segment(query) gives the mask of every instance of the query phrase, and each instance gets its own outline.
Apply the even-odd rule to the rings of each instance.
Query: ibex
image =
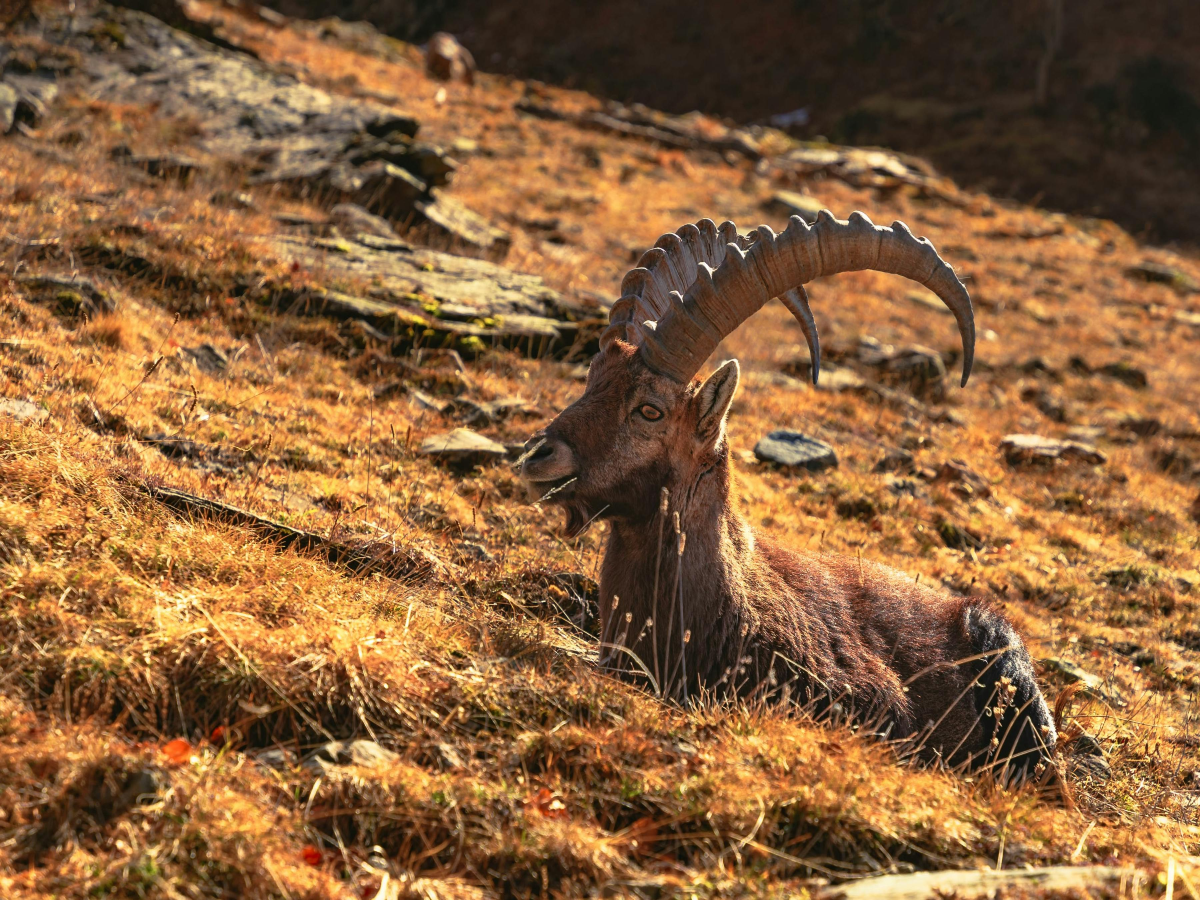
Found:
[[[733,497],[725,422],[740,376],[736,359],[721,364],[702,385],[692,380],[719,342],[772,298],[779,297],[797,319],[810,347],[814,383],[821,367],[818,335],[803,283],[842,271],[874,270],[903,275],[931,289],[954,312],[963,343],[963,386],[973,366],[974,308],[963,285],[926,239],[917,240],[903,223],[877,228],[860,212],[841,222],[824,210],[811,228],[796,216],[778,237],[766,225],[743,237],[731,221],[717,227],[707,219],[664,235],[625,278],[588,373],[584,394],[528,442],[519,469],[533,496],[566,509],[568,534],[576,535],[597,518],[612,523],[600,579],[602,663],[643,676],[665,694],[786,698],[825,713],[842,711],[924,756],[955,766],[992,766],[1007,780],[1042,772],[1056,741],[1054,722],[1036,683],[1029,654],[1008,620],[982,601],[950,596],[900,572],[868,561],[792,551],[755,532],[739,514]]]

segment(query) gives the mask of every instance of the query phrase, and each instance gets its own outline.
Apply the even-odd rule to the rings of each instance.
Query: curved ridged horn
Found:
[[[661,322],[670,310],[674,299],[677,304],[695,279],[698,266],[702,264],[714,269],[724,260],[726,243],[735,242],[743,249],[750,246],[750,238],[739,235],[733,222],[726,221],[719,228],[711,219],[704,219],[694,224],[685,224],[675,232],[663,235],[640,259],[637,267],[628,272],[622,282],[621,297],[610,310],[610,325],[600,338],[601,348],[616,338],[641,344],[644,321]]]
[[[904,224],[896,221],[891,227],[876,226],[863,214],[855,211],[844,223],[823,209],[812,227],[794,215],[785,231],[777,237],[769,227],[761,225],[751,237],[742,237],[728,221],[719,230],[708,220],[681,229],[643,257],[642,275],[627,276],[622,298],[613,308],[610,327],[601,343],[618,336],[641,343],[640,353],[649,367],[682,383],[689,382],[720,341],[772,298],[779,297],[800,323],[812,353],[814,382],[819,374],[820,350],[817,330],[802,285],[815,278],[846,271],[875,270],[906,276],[932,290],[955,315],[964,349],[962,384],[966,385],[973,365],[975,333],[972,303],[966,289],[928,241],[915,238]],[[686,258],[683,247],[697,263],[689,284],[684,285],[681,264]],[[652,318],[656,327],[646,329],[644,322]],[[646,318],[637,319],[635,308]]]

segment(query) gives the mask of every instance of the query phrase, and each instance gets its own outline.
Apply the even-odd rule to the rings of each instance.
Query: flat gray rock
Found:
[[[1200,291],[1200,283],[1181,270],[1175,267],[1151,261],[1144,261],[1139,264],[1130,267],[1125,271],[1129,277],[1153,283],[1162,283],[1170,285],[1183,293]]]
[[[760,460],[794,468],[803,468],[810,471],[818,471],[837,466],[838,462],[834,448],[826,443],[798,432],[782,430],[772,432],[757,443],[754,449],[755,456]]]
[[[1124,882],[1133,878],[1136,870],[1101,866],[1064,866],[1042,868],[992,870],[988,869],[922,872],[907,874],[875,876],[817,890],[816,900],[925,900],[930,897],[949,896],[970,900],[1012,893],[1025,894],[1034,890],[1041,894],[1071,891],[1086,894],[1092,889],[1100,889],[1119,881]]]
[[[254,761],[264,767],[281,771],[287,771],[297,766],[297,757],[292,751],[285,748],[275,748],[261,751],[253,755]]]
[[[1001,439],[1000,448],[1009,464],[1050,463],[1058,460],[1082,462],[1093,465],[1099,465],[1107,462],[1107,457],[1093,446],[1075,441],[1063,440],[1030,434],[1010,434]]]
[[[359,205],[350,203],[341,203],[333,206],[330,210],[330,220],[342,233],[350,235],[365,234],[388,238],[396,238],[395,231],[387,220],[368,211]]]
[[[54,77],[42,73],[23,75],[10,72],[3,76],[3,81],[16,98],[13,108],[14,116],[18,113],[36,125],[46,114],[49,106],[58,96],[58,87]],[[7,105],[0,97],[0,103]]]
[[[807,223],[811,225],[815,223],[819,212],[826,207],[817,198],[791,191],[776,191],[766,205],[767,209],[789,216],[798,215]]]
[[[824,364],[822,368],[817,382],[815,386],[817,390],[832,392],[854,391],[866,388],[867,384],[866,380],[851,369],[844,367],[838,367],[831,364]]]
[[[325,282],[372,282],[371,297],[379,301],[421,306],[417,303],[454,304],[454,319],[465,318],[464,312],[479,318],[524,315],[555,319],[602,314],[572,303],[545,284],[539,276],[521,273],[486,261],[415,247],[398,240],[368,239],[365,235],[354,241],[310,239],[300,236],[282,235],[273,240],[273,248],[280,257],[325,272]],[[424,295],[425,301],[413,301],[413,294]]]
[[[947,372],[944,362],[937,351],[921,345],[904,345],[898,346],[881,342],[869,336],[861,337],[855,355],[861,364],[875,369],[879,374],[880,379],[907,390],[912,394],[937,400],[943,398],[945,393],[944,383]]]
[[[1178,310],[1173,313],[1173,320],[1178,323],[1195,327],[1200,329],[1200,313],[1196,312],[1192,312],[1185,310]]]
[[[180,354],[187,357],[200,369],[211,374],[217,374],[226,370],[229,365],[229,357],[218,348],[208,342],[195,347],[182,348]]]
[[[373,741],[361,739],[351,741],[337,740],[327,743],[312,753],[303,764],[306,768],[321,770],[331,766],[344,766],[351,765],[366,768],[383,768],[399,760],[399,755]]]
[[[18,96],[16,90],[4,82],[0,82],[0,135],[5,134],[12,129],[15,119],[15,115],[18,103]]]
[[[0,399],[0,417],[8,417],[24,423],[39,422],[48,417],[48,412],[30,401],[15,399]]]
[[[484,260],[415,247],[399,239],[360,234],[353,240],[280,235],[271,242],[278,258],[321,273],[326,283],[370,284],[369,297],[313,288],[273,288],[260,298],[284,312],[361,321],[405,345],[449,349],[474,356],[492,347],[511,348],[531,357],[560,356],[578,346],[581,354],[598,336],[606,312],[602,307],[573,301],[546,286],[539,276],[520,273]]]
[[[87,278],[52,274],[18,274],[15,280],[33,295],[35,300],[45,303],[52,303],[56,312],[61,315],[77,315],[83,312],[90,316],[117,312],[118,305],[114,297]]]
[[[1104,679],[1093,673],[1088,672],[1074,662],[1057,657],[1047,657],[1039,659],[1039,663],[1049,671],[1054,673],[1070,683],[1078,682],[1082,684],[1086,693],[1103,700],[1115,706],[1124,705],[1119,697],[1105,689],[1105,683]]]
[[[914,158],[874,149],[829,145],[803,145],[786,153],[774,162],[779,166],[788,163],[797,171],[809,174],[824,173],[861,187],[870,186],[880,187],[897,183],[924,185],[935,180],[929,171],[923,171],[920,162]]]
[[[428,437],[423,441],[418,450],[419,454],[434,457],[442,461],[457,465],[470,465],[497,461],[506,458],[507,450],[504,445],[466,428],[457,428],[447,433]]]
[[[473,255],[478,255],[490,259],[503,259],[511,244],[511,236],[506,232],[493,226],[482,217],[460,203],[433,190],[431,199],[417,201],[416,208],[430,223],[442,232],[447,239],[448,249],[465,249]]]

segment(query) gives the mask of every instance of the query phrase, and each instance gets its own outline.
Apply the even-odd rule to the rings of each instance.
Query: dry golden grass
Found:
[[[457,423],[399,397],[371,399],[380,377],[330,323],[271,316],[239,299],[240,278],[321,278],[291,271],[264,250],[275,212],[306,208],[265,190],[246,213],[210,204],[214,191],[241,189],[240,177],[215,165],[186,186],[137,178],[106,156],[110,145],[186,146],[190,129],[138,110],[67,101],[37,141],[8,140],[0,172],[0,398],[30,400],[47,413],[41,421],[0,417],[0,894],[17,897],[373,897],[380,877],[363,863],[377,843],[411,896],[572,896],[606,884],[617,894],[773,895],[882,870],[1089,862],[1138,865],[1152,883],[1172,855],[1190,872],[1199,853],[1194,708],[1200,635],[1200,540],[1189,509],[1199,489],[1179,460],[1200,461],[1200,333],[1171,316],[1200,308],[1200,296],[1129,279],[1127,267],[1150,258],[1200,276],[1195,253],[1142,247],[1114,226],[968,197],[961,208],[901,191],[885,196],[824,180],[804,185],[840,214],[861,208],[877,221],[906,220],[969,276],[982,334],[977,375],[945,402],[963,424],[931,422],[863,396],[773,387],[766,375],[806,358],[800,333],[781,308],[768,308],[720,349],[748,371],[729,430],[745,512],[755,525],[793,545],[861,555],[1005,604],[1039,657],[1062,656],[1101,676],[1126,705],[1064,695],[1065,732],[1096,734],[1114,770],[1107,784],[1073,776],[1066,800],[898,764],[888,747],[766,708],[677,708],[598,673],[587,660],[590,639],[558,614],[558,574],[595,574],[604,529],[565,544],[505,466],[455,473],[414,454],[420,439]],[[396,94],[437,142],[468,136],[488,152],[466,160],[451,192],[515,233],[510,265],[542,274],[554,287],[612,295],[634,249],[699,216],[783,225],[760,207],[777,186],[740,165],[518,117],[510,109],[525,87],[484,76],[474,88],[428,82],[412,57],[388,62],[303,33],[237,18],[228,27],[266,58],[303,66],[329,88]],[[324,561],[277,549],[246,530],[173,516],[136,489],[148,480],[214,497],[325,535],[422,547],[452,567],[447,574],[405,581],[353,576]],[[859,335],[953,347],[952,321],[908,300],[909,287],[887,276],[859,273],[817,283],[811,294],[828,348],[851,345]],[[494,353],[469,366],[466,380],[441,358],[419,366],[422,389],[486,399],[519,394],[541,412],[486,428],[493,437],[518,442],[581,391],[569,365]],[[1107,425],[1104,467],[1010,468],[996,447],[1008,431],[1066,432],[1034,405],[1038,391],[1052,394],[1075,425]],[[58,315],[22,289],[13,272],[78,270],[122,298],[119,314],[90,321]],[[834,442],[843,464],[828,475],[800,478],[745,461],[758,435],[794,425]],[[373,737],[400,755],[380,770],[265,768],[253,757],[273,747],[300,755],[327,739]],[[907,493],[873,467],[888,450],[905,446],[922,469],[959,459],[990,483],[991,498],[917,480]],[[206,341],[241,354],[222,377],[208,376],[177,353]],[[1148,389],[1070,370],[1072,354],[1095,366],[1123,360],[1147,372]],[[982,536],[980,550],[949,549],[938,532],[946,522]],[[210,467],[157,450],[185,440],[208,447]],[[1160,433],[1125,441],[1122,421],[1158,418]],[[1039,355],[1061,374],[1051,377],[1019,366]],[[1049,672],[1043,684],[1052,700],[1066,684]],[[563,106],[587,99],[545,88]],[[483,545],[495,559],[481,562],[465,544]]]

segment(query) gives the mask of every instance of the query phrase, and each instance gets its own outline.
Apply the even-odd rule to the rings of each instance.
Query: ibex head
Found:
[[[810,348],[814,383],[819,376],[820,348],[815,323],[802,285],[814,278],[839,272],[869,269],[906,275],[933,290],[955,314],[963,343],[963,385],[971,372],[974,346],[973,306],[965,289],[928,241],[916,239],[902,223],[879,228],[857,211],[844,223],[823,210],[812,228],[796,216],[778,238],[766,225],[743,237],[730,221],[718,227],[707,218],[663,236],[622,282],[622,297],[613,305],[599,353],[590,367],[585,394],[528,443],[520,472],[536,496],[562,505],[568,510],[568,533],[575,534],[595,517],[647,519],[655,512],[661,487],[684,484],[724,455],[724,421],[739,378],[736,360],[722,366],[700,387],[691,381],[720,341],[773,297],[779,297],[798,320]]]
[[[738,382],[739,370],[736,360],[724,364],[700,388],[654,372],[641,357],[637,346],[621,339],[606,342],[589,369],[585,393],[528,443],[520,471],[535,497],[562,505],[567,510],[567,534],[574,536],[596,517],[647,519],[653,516],[662,486],[688,483],[696,473],[712,466],[724,449],[724,422]]]

